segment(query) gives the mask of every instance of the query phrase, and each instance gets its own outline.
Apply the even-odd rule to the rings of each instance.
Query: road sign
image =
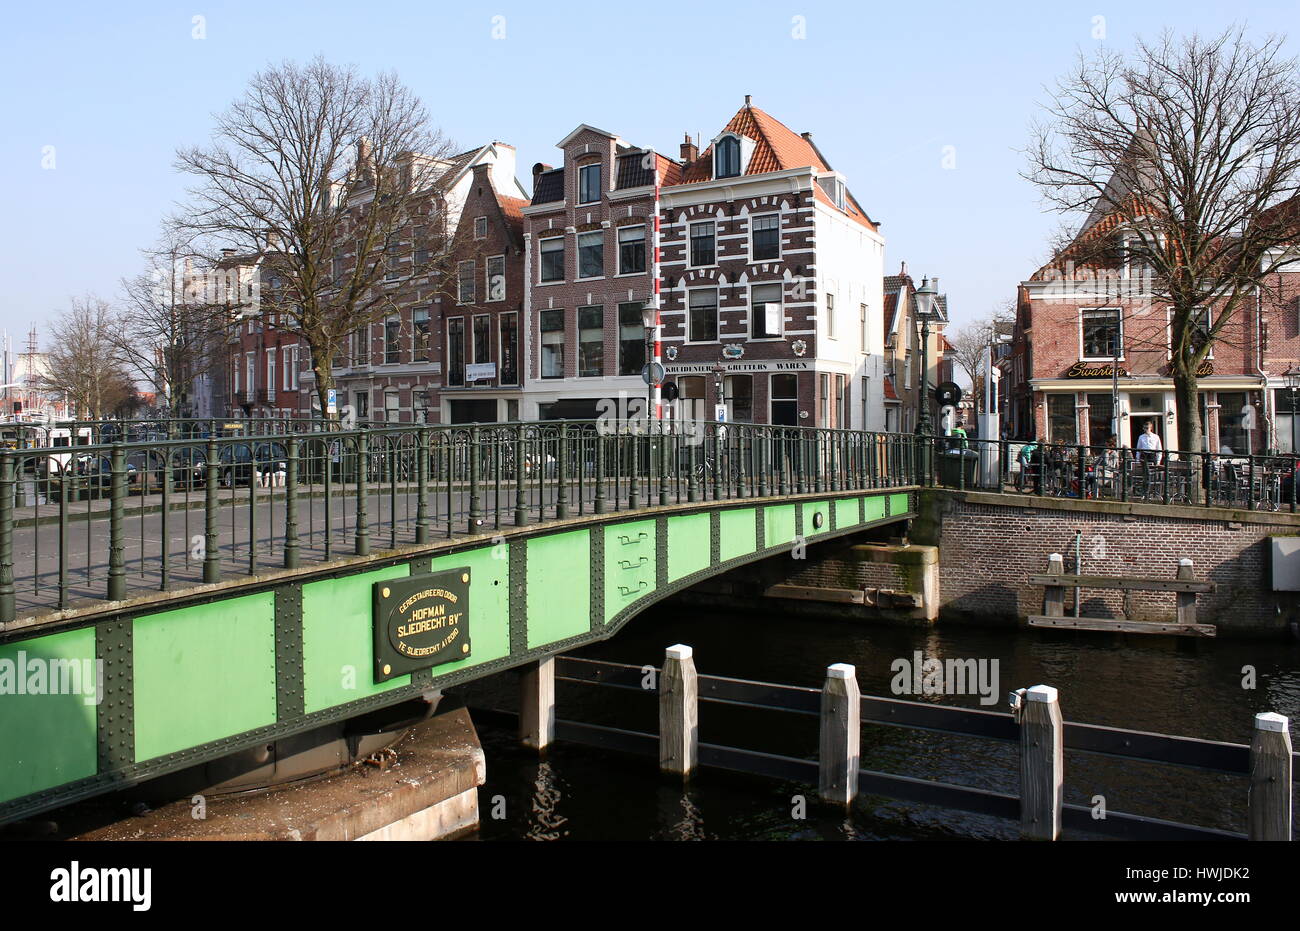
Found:
[[[715,404],[715,421],[719,423],[727,423],[727,408],[725,404]]]
[[[665,371],[664,366],[660,363],[651,362],[642,367],[641,377],[646,384],[651,386],[663,383],[665,376]]]
[[[327,413],[331,415],[337,414],[338,410],[337,401],[337,394],[336,389],[331,388],[327,390]]]
[[[942,406],[956,406],[960,401],[963,395],[962,389],[956,383],[950,381],[939,384],[935,389],[934,395],[937,403]]]

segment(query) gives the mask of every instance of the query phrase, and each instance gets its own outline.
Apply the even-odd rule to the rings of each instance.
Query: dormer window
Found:
[[[818,180],[830,200],[836,207],[842,210],[847,209],[846,189],[842,178],[835,175],[829,175]]]
[[[715,147],[715,178],[737,177],[741,174],[740,161],[741,152],[739,140],[734,136],[726,136],[718,141]]]

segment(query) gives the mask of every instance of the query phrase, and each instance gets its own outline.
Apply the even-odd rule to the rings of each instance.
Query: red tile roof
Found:
[[[666,156],[656,153],[657,168],[658,168],[661,187],[683,183],[682,176],[682,166],[674,160]]]
[[[884,399],[887,401],[899,401],[900,399],[895,387],[893,376],[886,375],[884,381]]]
[[[498,193],[497,200],[510,234],[517,244],[522,244],[524,228],[522,209],[530,205],[530,201]]]
[[[747,104],[736,113],[722,131],[745,136],[754,141],[755,147],[744,174],[753,175],[795,168],[810,167],[820,174],[831,170],[811,142],[762,110]],[[680,183],[697,183],[712,180],[712,144],[682,172]],[[846,199],[845,213],[875,232],[877,228],[850,193]],[[836,210],[834,203],[817,184],[813,189],[816,199]]]

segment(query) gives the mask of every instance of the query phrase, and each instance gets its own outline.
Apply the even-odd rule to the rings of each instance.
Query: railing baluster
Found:
[[[357,556],[369,555],[370,534],[368,524],[368,484],[369,456],[367,431],[364,427],[357,433],[356,442],[357,474],[356,483],[356,519],[354,548]]]
[[[297,502],[298,465],[299,457],[299,441],[296,437],[288,440],[287,447],[285,493],[285,520],[284,567],[288,569],[298,568],[299,548]]]
[[[111,472],[110,487],[110,532],[107,598],[111,601],[122,601],[125,596],[124,527],[124,500],[126,492],[126,472],[125,451],[120,443],[114,443],[110,463]]]

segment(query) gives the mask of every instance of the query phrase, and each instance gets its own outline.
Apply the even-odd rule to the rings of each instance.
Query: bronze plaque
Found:
[[[469,602],[470,568],[460,568],[440,572],[376,582],[373,587],[374,681],[381,682],[419,670],[466,658],[470,655]]]

